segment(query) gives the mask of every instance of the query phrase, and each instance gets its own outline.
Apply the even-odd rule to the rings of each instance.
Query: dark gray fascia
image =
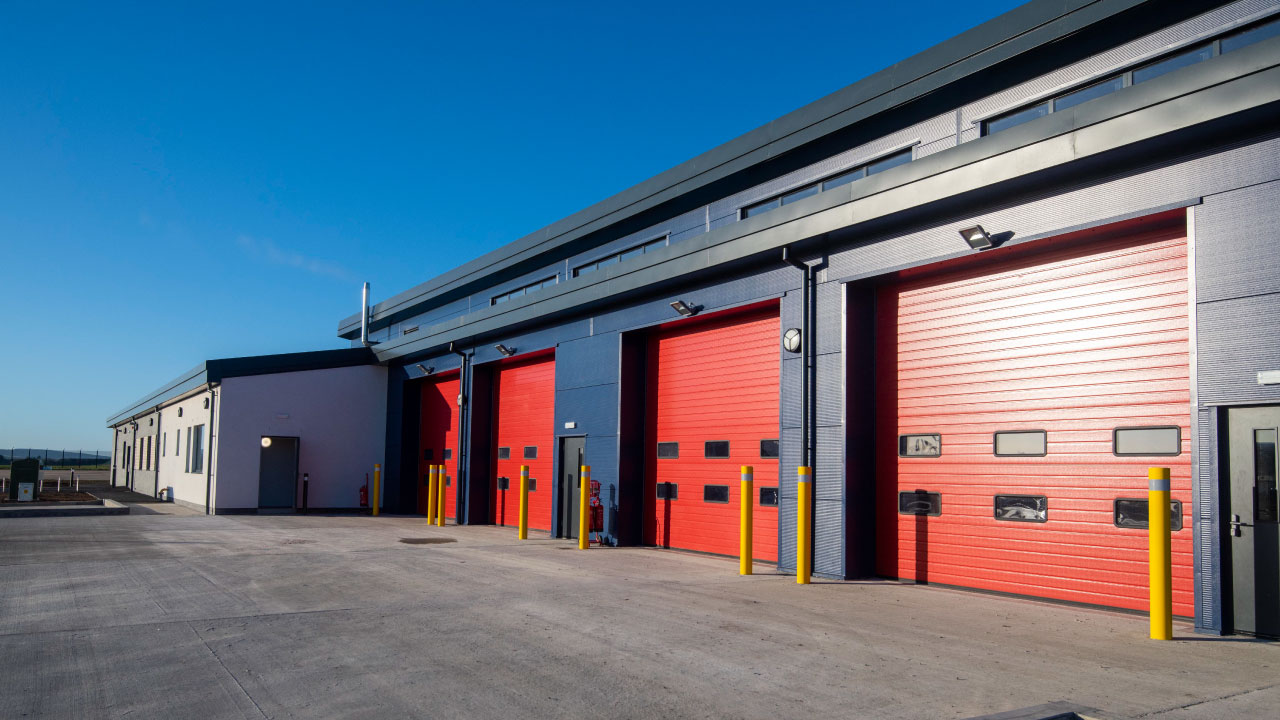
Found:
[[[1002,183],[1280,101],[1280,37],[1169,74],[1154,80],[991,136],[977,139],[863,180],[828,191],[644,255],[505,304],[487,308],[373,347],[380,363],[435,350],[451,342],[458,342],[571,313],[650,286],[816,237]]]
[[[1057,51],[1052,44],[1149,1],[1145,0],[1034,0],[730,141],[620,193],[371,307],[372,321],[386,323],[389,318],[407,316],[412,307],[468,286],[478,286],[484,279],[674,199],[770,160],[883,112],[928,96],[947,86],[1035,50]],[[1163,10],[1170,22],[1226,2],[1188,2]],[[338,335],[348,337],[359,330],[359,313],[341,320]]]

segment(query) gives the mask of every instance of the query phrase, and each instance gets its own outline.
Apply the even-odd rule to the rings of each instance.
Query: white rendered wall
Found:
[[[213,457],[210,447],[210,409],[216,409],[219,413],[221,408],[204,408],[206,399],[213,405],[212,393],[207,390],[161,409],[161,439],[164,445],[159,452],[159,488],[172,487],[175,499],[187,505],[204,509],[206,501],[207,476]],[[199,425],[204,425],[204,466],[199,473],[186,472],[188,439],[192,428]],[[216,435],[217,418],[215,414],[213,431]]]
[[[216,507],[219,511],[257,507],[260,452],[262,436],[290,436],[300,438],[299,474],[310,473],[309,505],[313,508],[350,508],[359,506],[359,489],[375,463],[384,463],[386,415],[387,369],[373,365],[224,379],[220,394]],[[295,504],[301,505],[300,481]]]

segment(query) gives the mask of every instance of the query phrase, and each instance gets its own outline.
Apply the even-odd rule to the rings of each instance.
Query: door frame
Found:
[[[566,507],[566,496],[572,498],[572,492],[565,493],[567,489],[564,485],[565,467],[565,454],[566,440],[582,439],[582,446],[583,459],[586,459],[587,434],[583,433],[556,435],[557,444],[555,461],[556,467],[556,490],[555,501],[557,505],[554,515],[556,525],[554,537],[569,539],[576,538],[576,534],[569,534],[574,530],[572,521],[573,507]],[[580,471],[578,481],[581,485]],[[573,505],[570,498],[568,505]]]
[[[1260,635],[1255,632],[1238,628],[1235,609],[1237,594],[1235,579],[1235,549],[1233,525],[1235,495],[1233,485],[1234,466],[1232,462],[1232,444],[1234,428],[1231,416],[1235,410],[1269,409],[1280,412],[1280,403],[1266,401],[1216,407],[1219,413],[1217,438],[1219,507],[1218,522],[1221,541],[1222,561],[1220,565],[1220,576],[1224,621],[1222,631],[1249,636],[1273,638],[1278,636],[1265,633]],[[1247,520],[1247,526],[1256,532],[1254,517]]]
[[[294,443],[294,470],[293,491],[291,495],[292,505],[288,507],[282,506],[264,508],[270,511],[291,509],[297,510],[299,506],[300,458],[301,441],[299,436],[273,435],[261,435],[260,438],[285,439],[292,439]],[[264,509],[261,504],[261,483],[262,477],[261,452],[266,449],[260,446],[259,450],[260,454],[259,461],[258,490],[258,509]]]

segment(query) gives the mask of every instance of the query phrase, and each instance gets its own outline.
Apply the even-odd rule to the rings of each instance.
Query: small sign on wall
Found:
[[[1257,374],[1257,383],[1260,385],[1275,385],[1280,384],[1280,370],[1273,370],[1269,371],[1259,371]]]

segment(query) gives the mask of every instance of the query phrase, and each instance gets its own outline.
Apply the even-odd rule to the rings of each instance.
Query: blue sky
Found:
[[[358,310],[360,281],[369,280],[377,301],[558,219],[1018,5],[1014,2],[788,4],[743,1],[718,3],[205,3],[5,3],[0,9],[0,291],[8,331],[0,362],[0,446],[108,447],[104,418],[206,358],[343,347],[335,334],[337,320]]]

